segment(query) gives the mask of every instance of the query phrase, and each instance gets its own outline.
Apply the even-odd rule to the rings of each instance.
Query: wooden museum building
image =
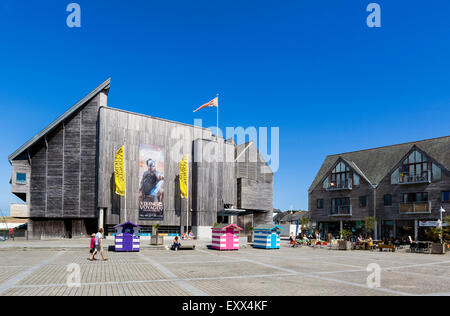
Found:
[[[129,112],[106,106],[111,83],[109,78],[8,157],[12,170],[10,183],[12,192],[23,201],[21,209],[25,207],[28,218],[28,238],[36,239],[85,237],[103,226],[106,232],[113,232],[113,226],[129,221],[141,226],[143,232],[150,232],[153,224],[160,224],[160,233],[183,234],[186,228],[199,238],[211,238],[211,228],[215,223],[234,224],[243,228],[240,234],[247,234],[250,226],[271,224],[273,207],[273,173],[258,151],[254,143],[236,144],[233,138],[227,139],[213,135],[210,129]],[[126,197],[116,194],[114,165],[116,153],[124,146],[125,184]],[[179,181],[180,173],[180,160],[188,156],[188,200],[181,198]]]

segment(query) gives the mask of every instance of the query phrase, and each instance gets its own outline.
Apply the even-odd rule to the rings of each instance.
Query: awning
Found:
[[[238,209],[221,209],[223,210],[219,210],[217,215],[220,216],[235,216],[244,215],[246,212],[246,210]]]

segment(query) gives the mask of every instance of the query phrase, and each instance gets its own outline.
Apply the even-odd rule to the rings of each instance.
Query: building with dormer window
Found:
[[[450,210],[450,136],[383,147],[327,156],[309,190],[309,208],[312,220],[323,235],[330,233],[337,237],[342,229],[351,230],[356,237],[363,232],[364,222],[367,217],[376,217],[375,239],[407,240],[409,236],[417,240],[425,240],[428,228],[435,226],[440,216],[440,207]]]

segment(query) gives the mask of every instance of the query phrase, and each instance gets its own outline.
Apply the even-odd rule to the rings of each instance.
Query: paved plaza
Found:
[[[105,251],[109,261],[88,261],[89,251],[74,247],[32,248],[5,247],[0,248],[0,296],[23,295],[29,296],[44,295],[64,296],[69,295],[83,296],[96,295],[114,296],[137,295],[166,296],[172,295],[185,296],[210,296],[225,295],[230,296],[305,295],[450,295],[450,255],[413,254],[405,252],[396,253],[372,251],[341,251],[324,249],[300,248],[290,248],[282,242],[282,248],[278,250],[265,250],[246,247],[236,252],[221,252],[200,247],[195,250],[175,252],[158,248],[145,248],[139,253],[119,253]],[[370,263],[377,263],[381,268],[381,283],[379,288],[368,288],[366,280],[371,273],[366,270]],[[80,273],[80,286],[71,287],[67,286],[67,281],[73,271],[69,268],[78,265]]]

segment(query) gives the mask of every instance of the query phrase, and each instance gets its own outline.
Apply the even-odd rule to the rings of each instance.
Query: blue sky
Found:
[[[215,110],[209,109],[193,114],[193,109],[220,93],[221,97],[221,127],[231,126],[280,127],[280,167],[275,177],[273,206],[283,209],[307,209],[307,190],[326,155],[422,139],[449,135],[450,95],[450,35],[450,1],[380,0],[382,28],[368,28],[366,24],[366,7],[371,1],[298,0],[290,1],[207,0],[185,1],[150,1],[78,0],[82,11],[81,29],[71,29],[66,26],[66,7],[71,1],[30,0],[26,1],[2,0],[0,4],[0,104],[2,111],[0,128],[4,138],[0,153],[0,208],[7,211],[10,203],[18,200],[10,193],[9,181],[11,169],[6,157],[108,77],[112,77],[109,106],[192,124],[195,117],[203,118],[205,126],[215,126]]]

